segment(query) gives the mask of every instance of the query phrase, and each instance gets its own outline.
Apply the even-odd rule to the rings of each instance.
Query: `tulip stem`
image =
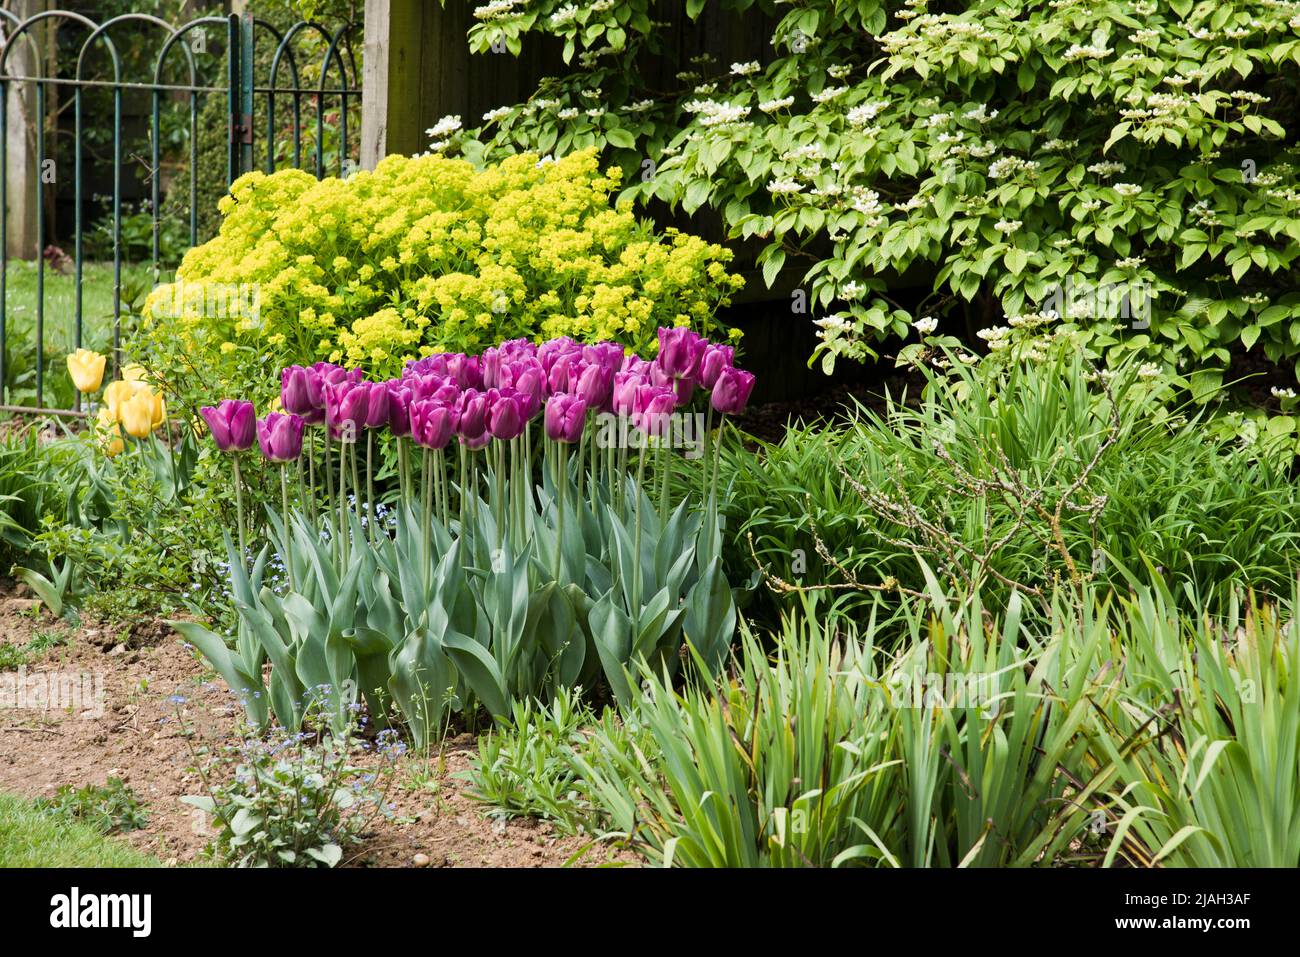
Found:
[[[360,500],[362,489],[359,478],[358,461],[358,444],[355,438],[350,447],[351,475],[353,484],[355,505],[355,511],[359,517],[362,513],[362,504]]]
[[[432,568],[431,544],[432,500],[434,482],[432,471],[432,451],[426,447],[422,453],[423,504],[422,541],[422,551],[424,595],[427,600],[430,585]]]
[[[406,440],[399,437],[397,441],[398,474],[401,502],[406,503],[409,499],[409,482]]]
[[[720,419],[717,439],[715,443],[713,469],[710,490],[710,505],[716,524],[716,517],[718,513],[718,505],[717,486],[718,482],[721,450],[726,421],[725,415]]]
[[[567,469],[566,465],[567,451],[565,443],[557,442],[557,447],[560,479],[557,490],[557,504],[558,508],[556,530],[556,541],[554,563],[554,575],[556,582],[560,582],[562,566],[561,562],[565,515],[565,504],[567,481]]]
[[[459,472],[459,498],[458,502],[460,526],[460,537],[465,540],[468,534],[467,527],[467,470],[466,451],[463,444],[458,444]]]
[[[372,429],[367,429],[366,471],[367,485],[368,540],[373,547],[375,541],[376,533],[375,529],[376,517],[373,475],[373,439],[374,433]]]
[[[282,501],[282,525],[284,537],[286,571],[288,577],[290,591],[296,591],[293,556],[293,531],[289,511],[289,501],[287,467],[287,463],[282,463],[280,470]]]
[[[308,449],[306,473],[305,480],[304,477],[301,457],[299,461],[300,493],[302,506],[308,511],[314,525],[317,517],[315,495],[315,451],[314,430],[308,433]],[[306,491],[307,486],[304,482],[309,483],[312,493],[309,498]]]
[[[237,517],[237,529],[241,567],[247,569],[247,553],[243,496],[242,487],[242,477],[239,462],[239,455],[236,451],[231,457],[234,479]]]
[[[629,610],[632,619],[634,634],[638,627],[640,615],[640,595],[642,578],[641,561],[642,513],[642,494],[641,490],[644,479],[646,457],[643,450],[638,456],[637,478],[634,491],[635,499],[635,522],[634,549],[632,560],[633,587],[632,592],[632,606]]]
[[[670,464],[671,453],[661,438],[657,450],[657,465],[660,490],[659,491],[659,510],[661,525],[667,522],[668,506],[668,471]]]
[[[709,484],[709,464],[711,451],[709,444],[712,437],[712,431],[713,409],[711,403],[707,407],[706,416],[705,443],[703,467],[701,474],[701,497],[705,498],[708,494]]]
[[[339,573],[341,578],[347,564],[347,545],[350,534],[350,525],[346,513],[347,443],[340,443],[339,462],[338,507],[339,524],[338,529],[339,559]]]

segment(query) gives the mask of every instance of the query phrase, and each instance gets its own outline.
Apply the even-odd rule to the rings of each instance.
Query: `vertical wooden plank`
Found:
[[[34,84],[29,82],[8,83],[4,134],[6,154],[7,206],[6,246],[9,257],[28,259],[38,256],[36,221],[38,171],[35,158],[35,109]],[[9,75],[37,76],[41,66],[36,61],[33,44],[21,38],[8,56],[6,65]],[[17,0],[8,8],[22,20],[39,10],[36,0]]]

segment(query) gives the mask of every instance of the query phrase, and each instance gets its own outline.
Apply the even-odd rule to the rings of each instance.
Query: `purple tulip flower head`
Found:
[[[630,353],[625,356],[619,371],[628,372],[633,372],[644,376],[649,374],[650,363],[634,353]]]
[[[248,401],[225,399],[216,407],[201,407],[200,413],[207,424],[218,449],[223,452],[232,452],[241,451],[251,448],[256,439],[256,417],[253,403]]]
[[[752,373],[732,368],[724,368],[720,373],[713,387],[711,398],[712,407],[722,414],[737,415],[744,411],[755,382],[755,377]]]
[[[703,354],[697,376],[698,383],[706,389],[712,389],[723,369],[732,367],[734,362],[734,348],[726,345],[708,344]]]
[[[344,442],[355,442],[358,432],[365,424],[368,414],[370,391],[368,384],[345,381],[325,383],[324,389],[326,420],[332,437]]]
[[[389,381],[385,383],[387,390],[388,426],[393,435],[398,438],[403,438],[411,435],[411,428],[409,410],[414,397],[413,390],[401,379]]]
[[[575,350],[561,354],[555,357],[548,371],[548,384],[551,394],[568,391],[576,379],[576,375],[581,353]]]
[[[325,418],[322,390],[322,376],[316,369],[295,365],[281,369],[281,403],[286,412],[300,416],[309,424],[321,424]]]
[[[455,430],[463,440],[468,440],[465,444],[473,448],[482,447],[486,442],[476,445],[469,445],[469,443],[478,441],[486,435],[486,421],[488,409],[487,396],[475,389],[467,389],[458,396],[453,409],[455,421]]]
[[[560,356],[581,353],[581,346],[569,337],[561,336],[556,338],[549,340],[538,347],[536,355],[548,375],[554,363]]]
[[[603,409],[608,405],[612,397],[614,378],[614,372],[606,366],[593,362],[582,365],[572,390],[587,402],[589,407]]]
[[[403,377],[418,376],[430,374],[436,374],[444,377],[448,375],[448,365],[449,353],[436,353],[417,360],[409,361],[404,368]]]
[[[487,428],[492,437],[505,441],[512,440],[522,434],[526,420],[521,411],[519,398],[515,390],[508,387],[503,390],[489,390],[487,394],[488,400],[488,411]]]
[[[462,389],[481,389],[485,386],[481,359],[477,356],[469,356],[464,354],[457,353],[448,355],[447,362],[448,374],[457,384]]]
[[[595,363],[608,370],[612,380],[613,374],[621,370],[623,366],[625,355],[624,347],[618,343],[608,342],[603,342],[583,348],[583,362],[588,363]]]
[[[521,412],[526,420],[532,419],[540,409],[548,391],[545,374],[539,362],[534,359],[521,359],[503,366],[503,386],[512,386],[517,392],[521,402]]]
[[[614,412],[625,417],[634,414],[636,394],[639,388],[648,381],[641,373],[633,371],[623,371],[616,374],[612,394],[612,404]]]
[[[410,403],[408,413],[410,435],[418,445],[433,449],[441,449],[447,445],[454,431],[454,418],[452,410],[446,405],[435,400],[423,399]]]
[[[389,400],[390,396],[387,382],[375,382],[373,383],[362,383],[359,387],[368,389],[367,409],[364,426],[371,429],[379,428],[387,425],[390,418]]]
[[[676,395],[671,388],[647,384],[639,387],[636,392],[632,421],[634,426],[645,434],[666,438],[671,424],[670,415],[676,407]]]
[[[295,414],[271,413],[256,422],[257,439],[264,457],[274,463],[286,463],[297,459],[302,451],[304,429],[306,424],[303,418]]]
[[[588,404],[581,396],[559,393],[550,397],[546,403],[544,423],[547,436],[553,440],[569,443],[576,443],[580,438],[584,428]]]
[[[656,361],[667,375],[677,378],[688,378],[694,376],[707,343],[701,336],[684,327],[664,328],[658,330],[659,351]]]

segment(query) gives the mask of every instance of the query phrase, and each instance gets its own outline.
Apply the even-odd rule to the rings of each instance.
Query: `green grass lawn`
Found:
[[[39,867],[158,867],[161,862],[136,850],[120,838],[105,837],[89,826],[80,823],[63,821],[37,811],[29,800],[0,793],[0,867],[24,868]]]
[[[35,261],[12,260],[8,263],[4,296],[6,333],[4,378],[10,404],[33,404],[35,397],[35,378],[37,294],[38,269]],[[45,362],[44,402],[48,406],[69,406],[73,396],[63,359],[75,347],[76,285],[73,273],[60,273],[47,266],[44,275],[44,296],[43,331]],[[82,270],[82,346],[104,352],[111,348],[113,327],[113,267],[111,263],[85,263]],[[122,310],[124,338],[130,327],[132,306],[138,308],[153,286],[152,267],[147,264],[123,264],[122,275]],[[162,282],[170,279],[170,273],[163,273]]]

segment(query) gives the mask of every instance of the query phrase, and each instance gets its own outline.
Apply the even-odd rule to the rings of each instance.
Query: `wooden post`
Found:
[[[365,0],[364,34],[361,167],[372,170],[381,157],[390,153],[412,154],[424,150],[426,123],[422,122],[422,77],[431,67],[425,54],[425,41],[442,9],[438,3],[427,4],[422,0]]]
[[[14,258],[30,259],[38,256],[36,220],[37,205],[41,200],[38,189],[39,172],[36,167],[35,146],[35,84],[28,82],[13,82],[8,84],[5,139],[7,158],[7,254]],[[38,43],[30,30],[19,39],[7,58],[6,71],[9,75],[36,76],[41,68],[36,56]],[[21,20],[37,12],[37,0],[17,0],[10,9]]]

